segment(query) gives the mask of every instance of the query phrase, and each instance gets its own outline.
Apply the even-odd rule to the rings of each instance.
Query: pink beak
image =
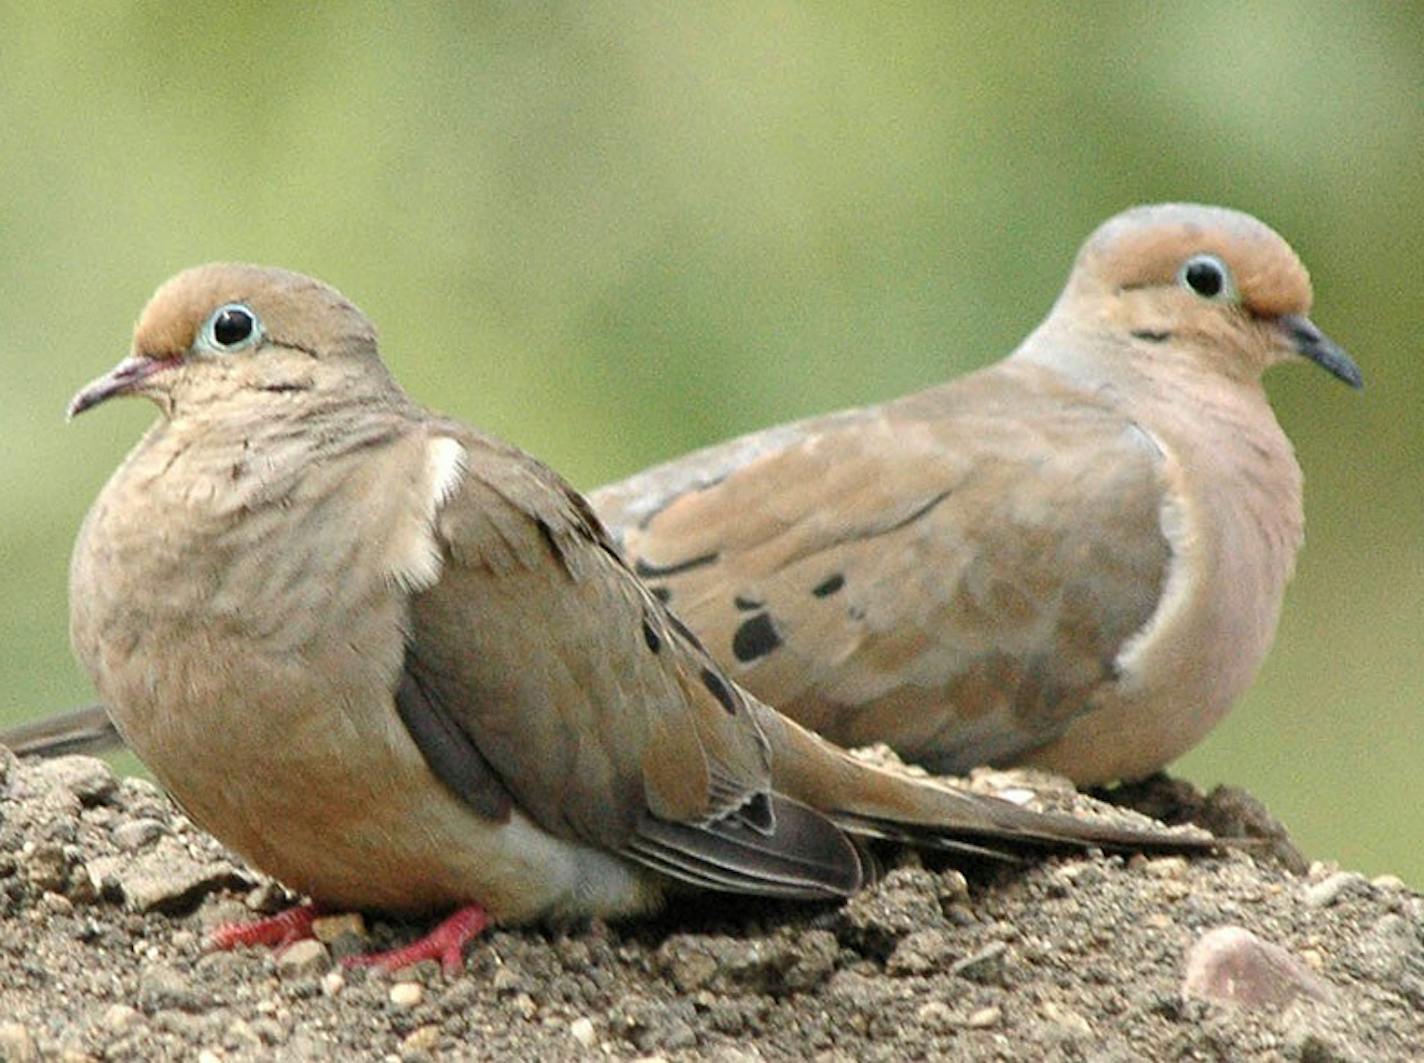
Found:
[[[107,373],[91,382],[78,392],[71,400],[65,414],[69,420],[110,398],[135,392],[146,379],[175,363],[173,359],[157,359],[139,355],[132,355],[122,360]]]

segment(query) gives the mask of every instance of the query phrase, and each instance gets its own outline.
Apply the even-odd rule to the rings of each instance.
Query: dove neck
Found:
[[[1108,404],[1136,424],[1145,426],[1159,446],[1174,454],[1194,455],[1181,470],[1188,491],[1223,524],[1260,528],[1278,550],[1281,570],[1272,578],[1284,579],[1301,537],[1301,474],[1289,441],[1275,417],[1259,376],[1231,377],[1204,358],[1193,343],[1139,341],[1110,330],[1077,326],[1051,316],[1011,357],[1011,363],[1038,366],[1093,401]]]
[[[1135,336],[1114,328],[1079,323],[1070,315],[1056,312],[1043,322],[1010,357],[1013,361],[1038,365],[1050,369],[1078,389],[1099,396],[1107,396],[1127,408],[1162,405],[1176,407],[1188,399],[1208,405],[1246,405],[1257,408],[1267,402],[1258,372],[1233,375],[1223,372],[1222,361],[1185,338]]]
[[[197,521],[201,512],[220,522],[287,496],[312,467],[349,453],[376,446],[398,435],[414,414],[415,406],[386,375],[363,374],[344,387],[324,387],[260,394],[250,391],[233,392],[187,408],[181,406],[154,425],[116,473],[114,480],[145,484],[154,498],[181,505]]]

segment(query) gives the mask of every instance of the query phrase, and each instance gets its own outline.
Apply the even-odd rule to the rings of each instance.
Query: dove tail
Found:
[[[1199,835],[1176,833],[1166,828],[1118,826],[1059,813],[1033,811],[1003,799],[958,790],[940,782],[869,765],[758,703],[754,710],[772,748],[773,785],[777,791],[820,810],[848,833],[863,837],[890,839],[914,845],[1011,860],[1025,850],[1098,847],[1125,850],[1187,852],[1212,850],[1219,842]]]
[[[122,740],[101,704],[56,714],[0,731],[0,745],[7,746],[18,756],[35,755],[50,757],[78,753],[96,754],[122,748]]]

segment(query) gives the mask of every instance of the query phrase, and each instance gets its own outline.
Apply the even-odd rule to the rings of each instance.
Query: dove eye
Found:
[[[253,344],[261,333],[260,324],[255,314],[245,305],[238,303],[231,303],[218,308],[211,316],[204,330],[204,337],[210,347],[223,352],[232,352]]]
[[[1206,299],[1216,301],[1235,301],[1237,294],[1230,270],[1220,258],[1211,254],[1198,254],[1188,259],[1179,271],[1178,280],[1196,294]]]

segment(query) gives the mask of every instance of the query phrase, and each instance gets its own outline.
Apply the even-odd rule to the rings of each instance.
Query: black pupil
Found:
[[[1189,265],[1186,271],[1185,278],[1189,286],[1196,292],[1204,297],[1212,298],[1221,292],[1223,284],[1223,277],[1218,267],[1208,262],[1197,262]]]
[[[213,326],[213,335],[217,343],[223,346],[231,346],[242,342],[249,338],[252,333],[254,323],[250,314],[241,308],[227,308],[218,313]]]

